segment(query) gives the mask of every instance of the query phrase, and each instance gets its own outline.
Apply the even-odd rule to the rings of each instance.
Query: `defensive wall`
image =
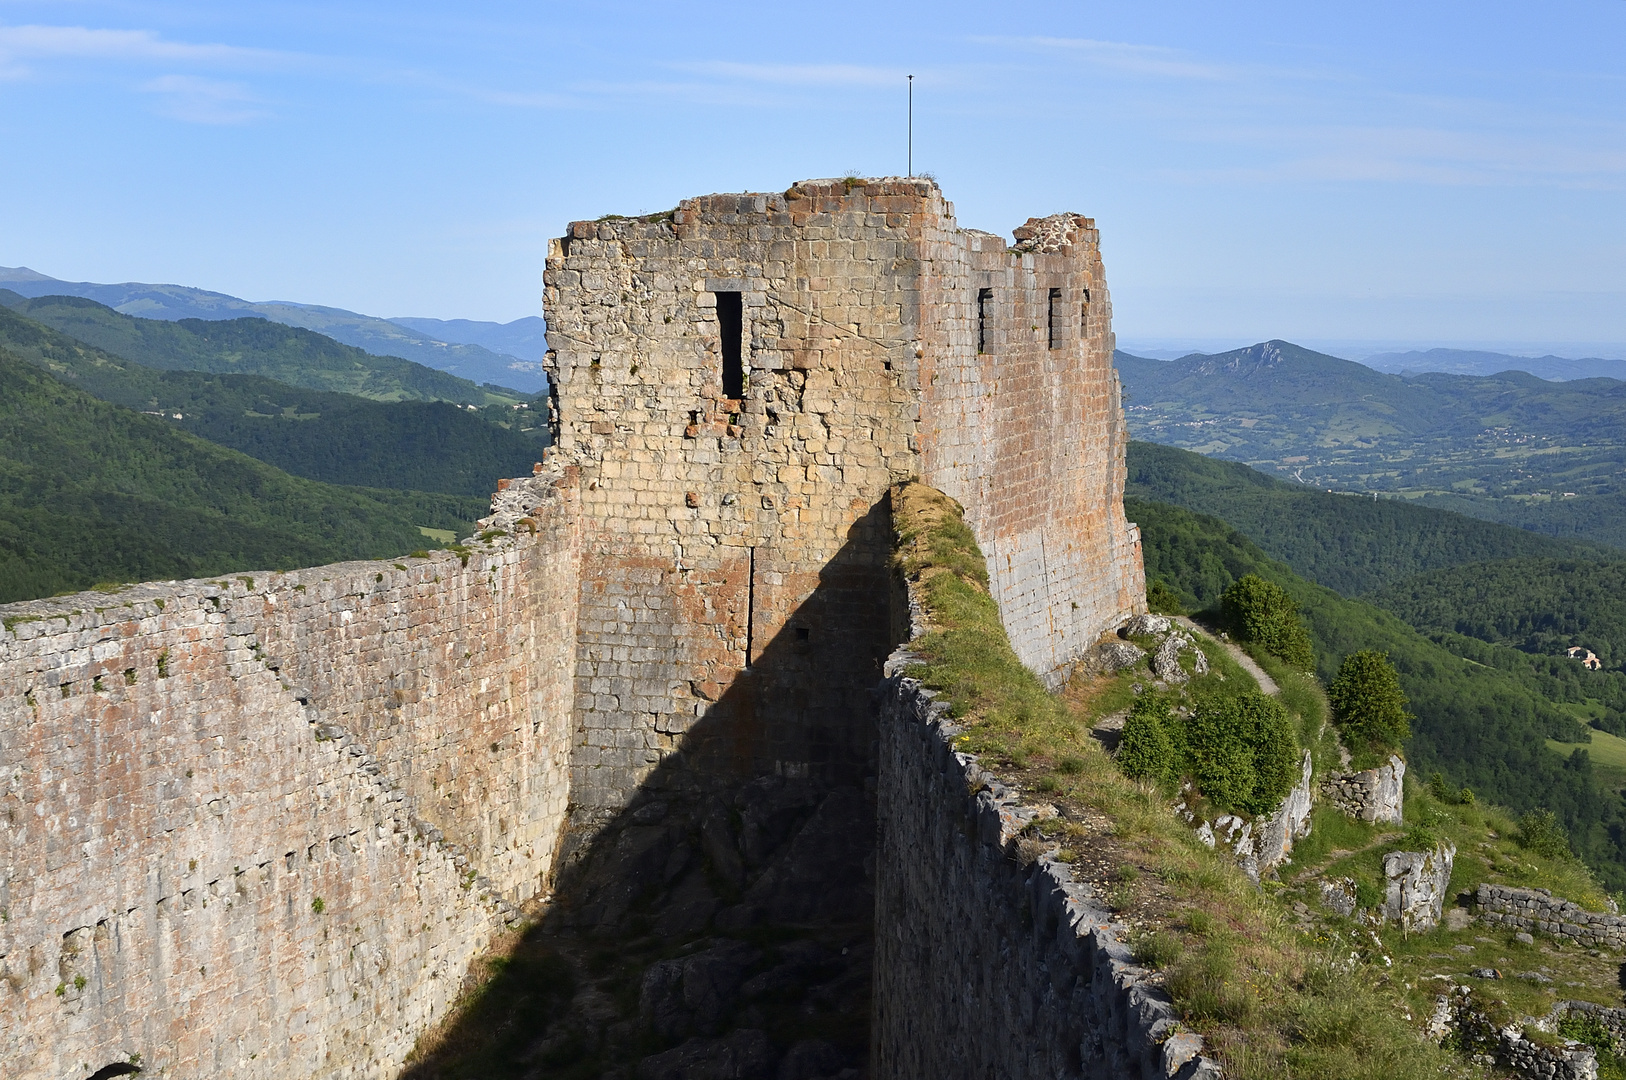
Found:
[[[0,662],[0,1057],[12,1077],[77,1078],[132,1059],[160,1077],[388,1077],[456,993],[465,969],[517,905],[535,895],[552,865],[568,798],[576,529],[570,491],[548,487],[540,530],[474,544],[468,553],[162,584],[5,606]]]
[[[915,476],[959,499],[987,557],[993,590],[1019,656],[1054,682],[1105,632],[1144,607],[1138,532],[1122,513],[1125,434],[1096,229],[1078,214],[1031,220],[1012,244],[958,226],[930,180],[806,181],[781,194],[708,195],[665,215],[577,223],[549,251],[545,283],[557,444],[535,476],[502,483],[480,537],[451,554],[157,585],[6,606],[0,652],[0,1055],[19,1077],[81,1077],[139,1054],[142,1070],[169,1077],[391,1077],[419,1035],[445,1011],[468,964],[519,905],[546,891],[559,864],[630,803],[657,767],[690,787],[766,774],[851,784],[876,775],[878,748],[873,689],[906,629],[892,616],[888,487]]]
[[[736,769],[797,775],[863,773],[874,759],[867,693],[899,638],[886,609],[890,529],[884,501],[890,483],[916,476],[960,501],[986,554],[995,594],[1021,659],[1053,680],[1105,630],[1145,607],[1138,531],[1122,516],[1125,434],[1098,236],[1092,221],[1072,213],[1027,222],[1013,247],[994,235],[961,229],[934,181],[895,178],[876,181],[805,181],[779,194],[716,195],[684,201],[673,213],[576,223],[550,248],[544,285],[558,453],[581,468],[583,524],[577,719],[591,746],[620,741],[613,752],[578,754],[571,784],[582,813],[613,810],[703,716],[712,760]]]

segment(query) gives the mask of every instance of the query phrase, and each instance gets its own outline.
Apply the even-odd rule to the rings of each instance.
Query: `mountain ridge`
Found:
[[[74,296],[94,300],[124,314],[147,319],[171,321],[189,318],[213,321],[258,315],[271,321],[315,331],[346,344],[380,355],[399,357],[476,382],[507,386],[525,393],[538,393],[547,387],[539,362],[497,353],[481,345],[438,340],[403,323],[328,306],[287,301],[250,301],[227,294],[188,286],[131,282],[114,284],[63,281],[24,267],[0,267],[0,285],[31,299],[49,295]]]

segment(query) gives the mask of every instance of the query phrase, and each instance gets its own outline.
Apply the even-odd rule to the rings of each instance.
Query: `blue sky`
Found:
[[[690,193],[781,189],[797,178],[904,170],[904,75],[916,74],[915,165],[936,174],[966,225],[1005,233],[1031,215],[1077,209],[1099,220],[1121,343],[1225,347],[1277,336],[1352,352],[1391,345],[1484,345],[1626,355],[1626,0],[1529,3],[894,3],[785,5],[61,2],[0,2],[0,261],[71,279],[173,281],[250,297],[333,304],[375,314],[507,320],[536,312],[546,240],[575,218],[666,209]]]

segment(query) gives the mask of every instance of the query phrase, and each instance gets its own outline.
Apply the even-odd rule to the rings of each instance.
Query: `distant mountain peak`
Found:
[[[54,281],[58,280],[47,275],[41,274],[27,267],[20,266],[18,267],[0,267],[0,282],[7,282]]]

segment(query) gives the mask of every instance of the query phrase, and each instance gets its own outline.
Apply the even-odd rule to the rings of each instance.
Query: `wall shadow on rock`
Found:
[[[684,737],[681,750],[658,765],[625,808],[590,834],[580,821],[567,838],[553,900],[505,956],[487,961],[490,979],[445,1026],[421,1045],[436,1047],[405,1070],[403,1080],[495,1078],[658,1080],[814,1080],[865,1075],[869,1048],[875,828],[876,720],[874,696],[885,659],[896,643],[889,507],[883,499],[853,526],[840,552],[820,571],[818,588]]]

